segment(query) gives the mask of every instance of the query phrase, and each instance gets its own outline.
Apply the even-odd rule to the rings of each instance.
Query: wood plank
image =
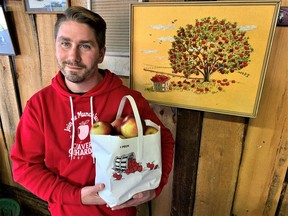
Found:
[[[4,138],[3,130],[0,130],[0,150],[1,148],[0,155],[0,183],[11,185],[13,185],[14,184],[12,176],[11,167],[11,163],[9,159],[9,153]]]
[[[163,216],[165,216],[170,215],[172,200],[173,177],[173,176],[173,168],[169,176],[168,182],[163,189],[160,195],[156,199],[152,201],[152,215]],[[165,126],[170,129],[170,130],[173,135],[173,136],[175,140],[176,134],[176,125],[177,119],[176,112],[177,112],[176,108],[166,107],[168,106],[162,106],[154,104],[151,104],[151,106],[154,111]]]
[[[200,150],[198,171],[194,214],[195,216],[210,215],[230,215],[231,209],[233,205],[233,201],[238,174],[240,161],[242,150],[243,139],[245,130],[245,119],[241,117],[237,117],[226,115],[221,115],[210,113],[205,113],[204,116]]]
[[[15,133],[17,124],[19,120],[19,110],[17,102],[17,98],[14,83],[13,69],[11,64],[10,57],[4,56],[0,56],[0,102],[1,100],[0,106],[1,128],[2,126],[1,135],[1,141],[0,145],[1,151],[1,169],[4,176],[1,182],[12,185],[14,184],[12,177],[11,170],[11,162],[9,158],[9,153],[14,142]],[[4,134],[3,136],[2,131]]]
[[[288,168],[287,171],[284,184],[283,187],[283,189],[281,195],[282,199],[279,207],[279,213],[276,215],[281,216],[288,216]]]
[[[140,216],[150,216],[150,212],[149,214],[150,208],[149,210],[150,206],[148,205],[151,205],[151,202],[147,202],[138,206],[137,207],[137,214],[135,215]]]
[[[0,183],[6,184],[13,185],[13,181],[11,169],[11,164],[9,158],[9,154],[6,143],[5,144],[4,136],[2,128],[0,128],[0,150],[1,148],[0,155]],[[0,111],[0,115],[1,117],[1,113]],[[0,124],[1,123],[1,119],[0,120]],[[0,125],[2,126],[2,124],[1,124]]]
[[[201,112],[183,109],[177,109],[177,121],[175,153],[174,169],[173,182],[173,197],[172,202],[171,215],[174,216],[182,215],[189,216],[193,214],[194,204],[195,200],[196,182],[197,171],[198,163],[198,158],[200,147],[200,142],[202,119],[203,117]]]
[[[243,158],[240,170],[239,182],[237,188],[233,213],[238,216],[245,215],[249,216],[260,215],[274,215],[278,204],[283,182],[288,164],[288,123],[287,118],[288,102],[287,98],[288,88],[288,76],[287,72],[288,68],[287,60],[288,50],[287,38],[288,34],[288,28],[281,28],[277,27],[275,37],[275,41],[272,48],[271,57],[269,63],[258,114],[257,118],[250,120],[245,141]]]
[[[20,55],[15,56],[15,61],[17,77],[18,84],[20,95],[22,108],[25,106],[26,102],[36,91],[40,90],[42,86],[41,73],[39,51],[37,34],[35,21],[34,19],[34,15],[25,13],[22,1],[10,1],[8,6],[13,13],[14,22],[17,24],[16,30],[18,42],[19,43]]]
[[[54,27],[56,20],[57,16],[54,14],[38,14],[36,18],[37,32],[39,43],[40,56],[41,62],[40,61],[41,73],[42,87],[44,87],[50,84],[51,84],[51,79],[54,77],[58,70],[58,67],[55,55],[55,50],[54,31]]]
[[[281,209],[278,216],[288,216],[288,192],[286,192],[284,199],[282,204]]]

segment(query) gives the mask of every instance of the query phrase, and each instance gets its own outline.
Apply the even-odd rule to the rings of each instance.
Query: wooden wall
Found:
[[[257,118],[253,119],[167,107],[152,104],[154,110],[163,121],[171,130],[176,138],[174,170],[170,177],[169,182],[160,196],[152,202],[152,216],[158,216],[176,215],[183,216],[193,215],[197,216],[220,215],[248,216],[275,215],[288,216],[288,176],[287,172],[288,160],[288,64],[287,58],[288,54],[288,27],[277,27]],[[0,56],[0,118],[1,122],[0,139],[0,170],[1,184],[22,188],[13,182],[9,157],[9,153],[14,140],[15,130],[23,108],[31,95],[43,87],[49,84],[57,69],[54,54],[53,27],[56,18],[56,14],[43,14],[29,15],[25,13],[23,2],[18,0],[8,0],[8,10],[14,20],[20,52],[16,57]],[[139,216],[148,215],[147,204],[139,207]],[[86,0],[72,0],[70,4],[86,6]],[[288,6],[288,0],[283,0],[281,5]],[[129,83],[127,79],[123,78],[124,82]]]

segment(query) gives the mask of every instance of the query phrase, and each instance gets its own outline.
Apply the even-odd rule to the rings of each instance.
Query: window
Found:
[[[97,13],[103,17],[107,24],[106,43],[106,55],[111,56],[129,56],[129,23],[130,3],[139,2],[136,0],[91,0],[91,10]]]
[[[130,3],[143,2],[140,0],[91,0],[87,2],[89,3],[88,8],[97,13],[101,15],[105,20],[107,24],[106,41],[106,54],[103,63],[98,66],[102,68],[108,69],[118,75],[125,76],[130,76],[130,64],[129,53],[130,41],[129,37],[130,21]]]

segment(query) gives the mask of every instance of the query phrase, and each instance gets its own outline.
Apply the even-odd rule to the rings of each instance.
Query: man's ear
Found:
[[[106,47],[105,47],[101,49],[99,53],[99,59],[98,63],[102,63],[103,62],[106,51]]]

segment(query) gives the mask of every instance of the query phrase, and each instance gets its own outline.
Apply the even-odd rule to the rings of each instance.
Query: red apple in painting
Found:
[[[112,133],[113,128],[111,124],[107,122],[101,121],[97,121],[99,122],[94,123],[91,129],[90,133],[94,135],[108,135]]]
[[[121,129],[121,134],[127,138],[136,137],[138,136],[138,130],[136,120],[134,116],[135,115],[129,114],[131,115],[127,115],[123,120],[121,124],[120,131]],[[145,131],[146,126],[144,121],[141,118],[142,128],[143,126],[143,131]]]
[[[145,129],[144,135],[154,134],[158,132],[158,129],[152,126],[146,126],[146,131]]]
[[[112,127],[113,125],[114,130],[116,133],[117,134],[121,134],[121,128],[120,130],[122,122],[124,118],[120,117],[118,118],[117,118],[112,122],[111,123]]]

